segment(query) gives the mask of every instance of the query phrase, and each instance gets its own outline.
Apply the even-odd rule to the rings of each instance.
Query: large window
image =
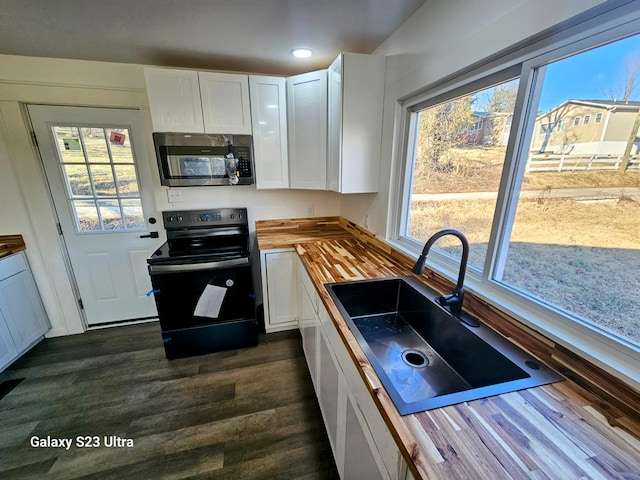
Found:
[[[582,127],[568,130],[548,130],[542,139],[534,138],[529,147],[514,219],[504,263],[496,272],[496,280],[620,336],[640,344],[640,244],[640,141],[635,124],[640,118],[640,89],[637,78],[628,77],[640,71],[640,34],[542,66],[546,71],[538,87],[541,91],[539,103],[528,110],[539,112],[534,122],[543,125],[572,118],[581,110],[599,107],[606,111],[606,121],[590,124],[591,114],[584,114]],[[577,70],[586,82],[577,84],[572,80]],[[610,90],[626,83],[633,85],[617,92]]]
[[[495,83],[495,61],[484,82],[475,69],[466,87],[458,81],[446,83],[406,102],[407,119],[406,178],[397,235],[400,241],[415,248],[440,229],[453,228],[464,232],[471,244],[471,275],[487,297],[498,296],[502,304],[510,299],[529,305],[543,317],[563,318],[616,338],[636,352],[640,350],[640,164],[640,35],[630,35],[612,29],[608,40],[585,48],[584,41],[571,52],[571,42],[550,47],[547,41],[544,52],[524,48],[519,78],[505,78]],[[454,239],[436,243],[436,262],[445,269],[460,257],[460,247]]]
[[[415,136],[410,207],[406,235],[423,243],[436,231],[447,228],[456,228],[464,230],[475,247],[471,252],[470,263],[480,269],[484,263],[508,139],[511,127],[507,120],[511,118],[515,103],[518,81],[511,80],[440,103],[422,108],[418,106],[413,118],[413,132]],[[460,243],[455,238],[443,237],[437,245],[453,256],[460,257],[461,253]],[[481,128],[483,119],[487,119],[486,128]]]

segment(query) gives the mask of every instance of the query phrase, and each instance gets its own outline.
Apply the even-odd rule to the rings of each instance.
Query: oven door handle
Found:
[[[155,274],[182,273],[225,268],[230,267],[250,265],[249,258],[247,257],[242,258],[210,262],[186,264],[156,264],[149,265],[149,274]]]

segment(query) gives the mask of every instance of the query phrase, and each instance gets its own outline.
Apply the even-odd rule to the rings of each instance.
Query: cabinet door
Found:
[[[328,183],[329,189],[342,193],[361,193],[374,192],[378,190],[384,90],[385,69],[386,61],[384,56],[344,53],[339,55],[329,68],[328,93]]]
[[[248,75],[205,72],[198,72],[205,133],[236,134],[251,134],[251,121],[249,100]]]
[[[342,76],[341,160],[340,193],[361,193],[378,191],[384,91],[386,60],[385,56],[343,53]]]
[[[360,413],[356,404],[351,395],[348,393],[346,405],[345,438],[343,480],[377,479],[385,480],[388,476],[383,465],[379,464],[380,461],[378,453],[368,430],[364,419],[360,417]]]
[[[15,358],[19,355],[7,326],[3,312],[0,308],[0,372],[6,366]]]
[[[328,70],[328,135],[327,150],[328,172],[328,189],[339,192],[341,184],[341,172],[340,165],[341,161],[342,127],[342,62],[343,56],[341,53],[331,65]]]
[[[318,371],[319,329],[319,321],[315,296],[315,290],[311,291],[307,288],[306,283],[310,283],[309,277],[298,259],[297,272],[298,270],[298,297],[299,327],[302,339],[302,344],[304,353],[315,390],[318,392]]]
[[[48,330],[48,320],[36,287],[29,270],[25,270],[0,282],[0,307],[3,311],[6,323],[18,351],[21,352],[32,344]]]
[[[298,327],[297,290],[296,265],[295,260],[296,254],[292,251],[285,252],[274,252],[265,254],[266,283],[268,307],[265,312],[268,316],[265,327],[268,332]]]
[[[256,174],[256,188],[260,189],[281,188],[288,188],[289,181],[287,139],[286,104],[286,80],[281,77],[249,76],[249,84],[254,150]]]
[[[145,68],[144,71],[153,127],[154,132],[174,132],[203,133],[204,129],[197,71],[192,71],[152,68]]]
[[[287,97],[290,188],[305,189],[325,190],[327,186],[327,164],[326,151],[327,129],[327,72],[323,70],[295,76],[287,78]]]
[[[338,451],[338,433],[339,397],[340,371],[330,346],[322,331],[320,331],[319,340],[319,363],[318,367],[319,379],[319,389],[318,398],[328,436],[334,453],[334,457],[337,457]]]

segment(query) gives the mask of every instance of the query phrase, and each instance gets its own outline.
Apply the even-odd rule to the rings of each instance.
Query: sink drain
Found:
[[[413,349],[409,349],[404,351],[401,355],[402,360],[408,365],[412,367],[424,367],[428,365],[429,361],[427,357],[421,352]]]

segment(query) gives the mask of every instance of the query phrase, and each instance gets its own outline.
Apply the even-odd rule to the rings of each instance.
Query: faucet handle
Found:
[[[437,298],[436,300],[439,304],[444,307],[448,307],[453,315],[457,316],[461,314],[463,300],[464,296],[464,289],[457,289],[451,294],[442,296]]]
[[[464,294],[464,289],[456,290],[454,293],[436,298],[438,304],[444,307],[448,307],[450,311],[457,319],[471,327],[479,327],[480,323],[475,318],[462,313],[462,306]]]

